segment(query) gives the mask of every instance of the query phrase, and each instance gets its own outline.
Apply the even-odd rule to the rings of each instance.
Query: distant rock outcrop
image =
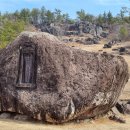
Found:
[[[52,23],[47,25],[48,24],[40,24],[36,25],[36,28],[40,29],[42,32],[46,32],[52,34],[56,36],[62,36],[75,35],[79,35],[79,36],[83,34],[84,33],[90,34],[94,36],[95,37],[105,36],[104,35],[107,37],[108,33],[107,35],[103,30],[103,27],[95,24],[93,24],[89,22],[76,22],[72,24],[64,24],[54,23],[56,24]]]
[[[88,52],[78,49],[71,48],[66,46],[60,42],[57,38],[49,34],[45,33],[40,33],[24,32],[11,44],[0,52],[0,112],[14,112],[27,115],[36,119],[54,123],[61,123],[66,122],[70,120],[76,119],[89,118],[108,112],[116,103],[118,98],[126,83],[128,79],[128,69],[127,65],[125,61],[122,57],[104,53],[102,54],[92,52]]]

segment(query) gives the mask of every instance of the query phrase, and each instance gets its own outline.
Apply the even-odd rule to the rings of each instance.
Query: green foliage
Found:
[[[95,18],[94,16],[90,14],[86,14],[86,20],[90,22],[93,22]]]
[[[101,25],[102,24],[104,23],[104,20],[102,15],[100,14],[97,19],[97,23]]]
[[[107,21],[107,15],[105,11],[103,14],[103,22],[106,23]]]
[[[29,23],[35,25],[40,24],[44,24],[59,23],[59,24],[66,23],[73,23],[77,21],[75,19],[71,19],[67,13],[63,14],[61,10],[57,9],[54,10],[54,12],[50,10],[45,10],[47,9],[43,6],[41,9],[35,8],[34,8],[31,10],[25,8],[19,11],[16,10],[14,13],[10,13],[6,12],[2,16],[0,12],[0,22],[11,20],[12,21],[16,21],[21,20],[25,22],[27,24]],[[94,23],[102,24],[106,23],[104,24],[123,23],[130,23],[130,9],[123,7],[120,11],[118,15],[115,18],[109,10],[109,12],[105,12],[97,17],[95,17],[95,16],[85,12],[85,10],[81,9],[81,10],[76,12],[78,20],[82,21],[86,21]]]
[[[40,11],[41,13],[40,12],[41,21],[42,25],[46,20],[46,10],[44,6],[43,6]]]
[[[31,10],[27,8],[25,8],[19,11],[17,9],[16,11],[12,13],[6,12],[3,15],[0,11],[0,48],[4,48],[7,44],[14,40],[19,33],[24,30],[24,27],[29,24],[36,25],[40,24],[44,25],[48,25],[52,23],[61,25],[62,24],[73,24],[77,21],[75,19],[71,19],[67,13],[62,13],[61,10],[57,9],[54,10],[54,12],[49,10],[45,10],[47,9],[43,6],[41,9],[35,8],[34,8]],[[86,21],[93,23],[95,23],[101,25],[114,24],[114,23],[118,24],[130,23],[130,9],[125,7],[123,7],[120,11],[118,15],[114,17],[110,11],[109,12],[105,12],[97,17],[94,16],[85,12],[85,10],[81,9],[81,10],[76,12],[78,20],[85,22]],[[125,27],[121,27],[120,30],[119,35],[122,39],[126,39],[128,35],[128,31]]]
[[[50,10],[45,10],[47,9],[43,6],[41,9],[35,8],[34,8],[31,10],[30,10],[27,8],[25,8],[19,11],[17,10],[13,13],[6,12],[3,14],[0,13],[0,24],[6,21],[16,21],[21,20],[25,22],[27,24],[29,23],[35,25],[40,24],[44,24],[58,23],[62,24],[63,23],[72,23],[77,21],[74,19],[69,18],[69,16],[66,12],[65,14],[60,11],[62,10],[56,9],[55,8],[54,12]],[[97,17],[94,16],[85,12],[85,10],[81,9],[81,10],[76,12],[78,20],[82,21],[86,21],[94,23],[104,24],[123,23],[130,23],[130,9],[123,6],[119,13],[116,17],[113,17],[112,13],[109,11],[110,12],[105,12]]]
[[[65,14],[63,14],[63,22],[67,22],[68,24],[69,18],[69,14],[67,13]]]
[[[122,26],[120,29],[119,33],[119,37],[123,40],[127,40],[126,39],[128,36],[128,31],[126,27]]]
[[[38,22],[38,21],[40,14],[40,10],[36,8],[33,8],[30,15],[31,15],[32,22],[33,24],[37,24]]]
[[[109,11],[107,15],[107,19],[109,24],[112,24],[114,20],[113,17],[112,13]]]
[[[0,27],[0,48],[4,48],[5,47],[16,38],[19,34],[21,32],[24,30],[25,23],[22,21],[13,22],[7,21],[7,23],[6,21],[1,29]]]
[[[67,14],[62,14],[60,10],[56,9],[55,8],[55,12],[49,11],[51,10],[46,10],[44,6],[40,9],[36,8],[34,8],[31,10],[25,8],[19,11],[17,10],[13,13],[6,12],[3,14],[2,15],[0,11],[0,49],[5,47],[11,42],[24,30],[25,26],[31,24],[35,25],[40,24],[45,24],[58,23],[68,22],[68,23],[73,21],[69,19],[69,15]]]
[[[76,21],[72,19],[68,19],[68,23],[70,24],[74,24],[75,22]]]
[[[86,19],[86,14],[84,10],[82,9],[79,11],[77,11],[77,16],[80,21],[85,21]]]
[[[30,14],[30,10],[29,9],[25,9],[25,8],[21,10],[20,15],[20,19],[24,21],[26,23],[30,22],[29,21]],[[15,13],[16,13],[16,12],[15,11]],[[17,13],[17,15],[18,15],[18,14]]]
[[[115,19],[110,11],[108,13],[104,12],[104,13],[99,15],[97,18],[97,22],[100,24],[106,23],[111,24],[113,24],[115,21]]]
[[[60,23],[62,20],[61,10],[57,9],[56,8],[54,13],[55,17],[55,21]]]
[[[52,13],[49,9],[46,13],[46,22],[50,24],[54,22],[54,13]]]
[[[95,17],[92,15],[87,13],[82,9],[79,11],[77,11],[77,18],[81,21],[86,21],[93,22],[93,21]]]

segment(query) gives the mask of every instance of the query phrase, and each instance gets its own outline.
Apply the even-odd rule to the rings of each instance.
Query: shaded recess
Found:
[[[31,87],[31,83],[32,85],[36,84],[36,73],[37,69],[36,54],[36,46],[32,44],[26,44],[28,43],[21,45],[19,48],[20,53],[19,60],[18,78],[17,81],[18,87]],[[26,84],[26,86],[24,85],[22,84]]]

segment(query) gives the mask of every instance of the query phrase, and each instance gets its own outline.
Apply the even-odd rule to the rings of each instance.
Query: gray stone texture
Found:
[[[66,46],[62,43],[55,37],[49,34],[45,33],[23,32],[14,42],[0,52],[0,102],[1,106],[0,111],[3,112],[14,112],[32,117],[36,119],[45,121],[53,123],[62,123],[71,120],[75,119],[90,118],[107,112],[116,104],[117,100],[121,93],[128,79],[128,67],[125,61],[122,57],[104,53],[100,54],[100,53],[89,52],[78,49],[71,48]],[[31,45],[36,47],[35,51],[36,55],[34,64],[35,64],[33,72],[36,73],[35,78],[33,83],[24,83],[18,82],[20,61],[20,47],[24,45],[25,46],[29,46]]]

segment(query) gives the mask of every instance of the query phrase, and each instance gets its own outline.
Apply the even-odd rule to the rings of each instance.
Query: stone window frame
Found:
[[[30,43],[26,43],[19,46],[19,58],[18,71],[17,84],[17,88],[36,88],[36,80],[37,66],[37,62],[36,58],[37,52],[36,45]],[[33,57],[33,59],[32,63],[33,61],[33,67],[32,65],[33,69],[32,67],[33,72],[32,81],[31,83],[26,83],[22,82],[23,78],[22,80],[23,74],[23,59],[25,54],[29,54],[30,56],[30,53]]]

